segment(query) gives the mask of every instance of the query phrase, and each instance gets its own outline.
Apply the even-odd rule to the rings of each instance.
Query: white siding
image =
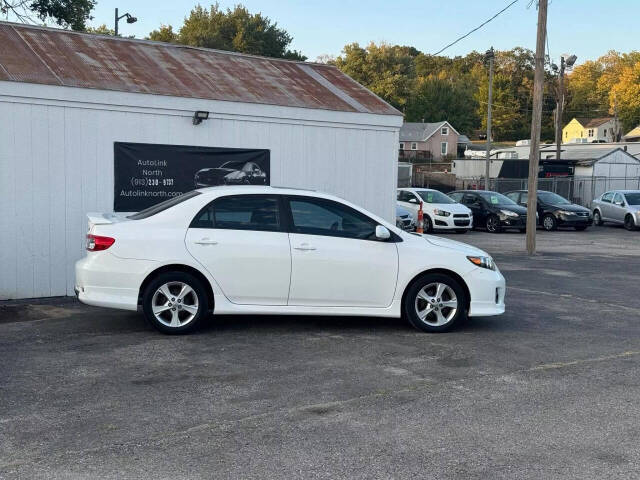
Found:
[[[265,148],[271,151],[271,185],[317,189],[346,198],[390,220],[394,219],[398,133],[401,117],[357,114],[197,100],[0,82],[0,246],[0,299],[21,298],[73,294],[75,261],[84,254],[87,211],[111,211],[113,207],[113,145],[114,141],[246,148]],[[198,126],[191,125],[191,114],[198,109],[210,110],[212,118]]]

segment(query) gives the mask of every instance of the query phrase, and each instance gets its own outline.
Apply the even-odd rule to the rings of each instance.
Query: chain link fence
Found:
[[[575,203],[590,208],[592,200],[598,197],[603,193],[610,190],[640,190],[640,177],[593,177],[570,176],[564,177],[538,178],[538,189],[554,192]],[[528,181],[526,178],[520,179],[499,178],[490,180],[488,189],[502,193],[517,190],[526,190]],[[484,180],[479,178],[456,179],[455,184],[456,190],[467,189],[485,189]],[[455,190],[450,188],[446,191]]]

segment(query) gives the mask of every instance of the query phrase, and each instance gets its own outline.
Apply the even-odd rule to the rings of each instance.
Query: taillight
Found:
[[[88,233],[87,237],[86,248],[89,251],[99,251],[108,249],[115,241],[115,239],[111,237],[93,235]]]

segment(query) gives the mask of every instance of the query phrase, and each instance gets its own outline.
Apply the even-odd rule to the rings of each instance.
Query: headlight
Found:
[[[500,210],[501,214],[504,216],[514,217],[518,217],[519,216],[518,213],[512,212],[514,211],[504,210]]]
[[[494,261],[491,257],[479,256],[467,256],[470,262],[479,267],[484,268],[491,270],[495,270],[496,268]]]
[[[558,213],[562,215],[573,215],[574,213],[574,212],[563,210],[559,210]]]
[[[435,215],[440,216],[447,217],[451,215],[451,213],[450,212],[438,209],[434,209],[434,213]]]

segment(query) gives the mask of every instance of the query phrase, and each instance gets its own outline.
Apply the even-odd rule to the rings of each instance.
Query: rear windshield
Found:
[[[200,194],[200,192],[194,190],[175,197],[173,197],[127,217],[132,220],[145,219],[172,207],[181,203]]]

